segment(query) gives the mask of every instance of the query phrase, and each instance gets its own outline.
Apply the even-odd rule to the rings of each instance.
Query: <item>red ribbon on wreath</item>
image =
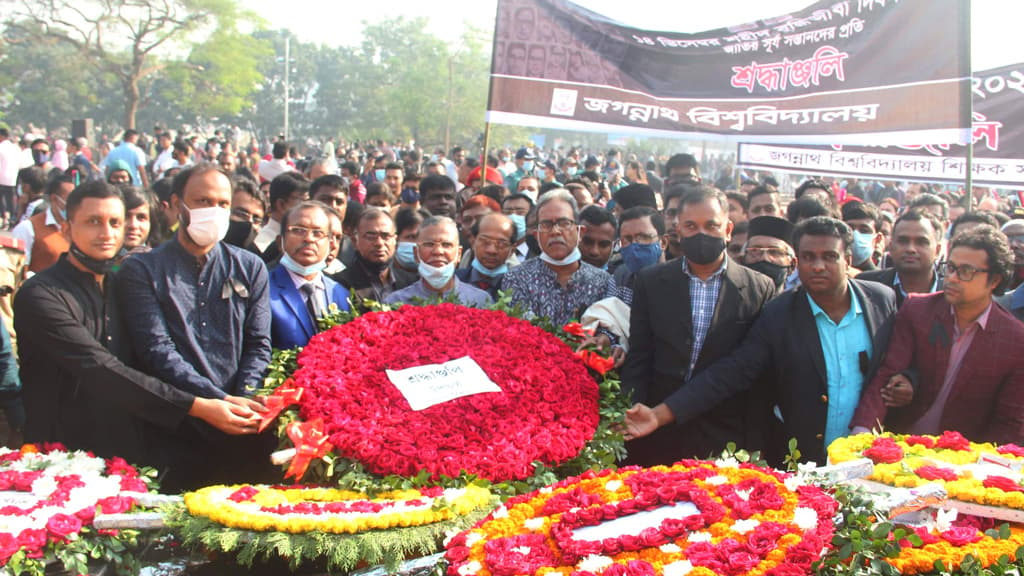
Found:
[[[329,442],[329,438],[323,431],[323,420],[319,418],[306,422],[294,422],[288,425],[286,431],[289,438],[295,446],[296,452],[284,477],[294,477],[296,481],[301,479],[313,459],[321,458],[333,449],[333,445]]]
[[[284,409],[293,404],[297,404],[302,396],[303,388],[294,387],[293,381],[289,379],[271,395],[266,398],[264,406],[267,410],[261,416],[261,421],[258,430],[261,433],[275,420]]]
[[[602,376],[613,368],[615,362],[613,358],[605,358],[594,352],[589,350],[580,350],[575,353],[584,363],[588,367],[596,371]]]

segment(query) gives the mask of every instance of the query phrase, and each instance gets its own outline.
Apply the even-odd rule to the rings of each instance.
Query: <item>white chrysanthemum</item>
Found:
[[[623,485],[622,481],[618,480],[611,480],[605,484],[605,489],[609,492],[615,492],[619,490]]]
[[[614,561],[610,557],[599,555],[588,555],[576,565],[580,571],[590,572],[595,574],[599,573],[614,563]]]
[[[669,554],[681,552],[683,550],[679,546],[673,543],[668,543],[659,547],[659,550],[664,553]]]
[[[711,476],[704,480],[705,483],[711,485],[722,485],[728,482],[728,480],[725,476],[717,475],[715,476]]]
[[[457,571],[460,576],[472,576],[478,573],[482,568],[481,562],[476,561],[471,561],[459,567]]]
[[[448,530],[445,532],[445,536],[442,543],[444,547],[448,546],[453,538],[461,532],[457,530]]]
[[[707,542],[711,542],[712,538],[711,534],[707,532],[693,532],[688,535],[687,540],[692,543]]]
[[[940,532],[944,532],[950,530],[952,523],[958,518],[958,511],[955,509],[943,510],[941,509],[937,510],[935,519],[936,529]]]
[[[524,523],[525,528],[531,531],[536,531],[541,530],[544,526],[546,520],[542,517],[527,519]]]
[[[803,507],[794,509],[793,523],[803,530],[806,531],[812,530],[818,526],[818,514],[812,509]]]
[[[745,501],[748,501],[750,496],[752,492],[752,488],[747,490],[736,490],[735,493],[739,498]]]
[[[805,473],[814,472],[818,466],[815,462],[811,461],[804,463],[798,463],[797,468],[799,473]]]
[[[732,526],[732,530],[740,534],[745,534],[751,531],[757,527],[761,523],[758,521],[753,519],[737,520]]]
[[[693,566],[692,563],[686,560],[682,560],[663,565],[663,576],[685,576],[693,570]]]
[[[791,492],[795,492],[799,487],[804,485],[804,482],[797,476],[792,476],[785,479],[784,482],[785,487]]]
[[[724,458],[715,460],[716,466],[722,468],[739,468],[739,462],[735,458],[731,457]]]
[[[466,546],[471,547],[482,540],[484,538],[482,534],[478,532],[470,532],[466,538]]]
[[[505,506],[501,506],[492,513],[492,518],[499,519],[506,518],[509,514],[508,510]]]
[[[539,489],[539,493],[543,494],[547,494],[552,492],[553,490],[550,486],[546,486]]]

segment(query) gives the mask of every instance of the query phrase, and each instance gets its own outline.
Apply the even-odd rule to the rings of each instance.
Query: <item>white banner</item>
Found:
[[[399,390],[409,403],[412,410],[417,411],[461,397],[488,392],[502,392],[501,388],[493,382],[472,358],[467,356],[441,364],[432,364],[414,367],[402,370],[386,370],[387,377]]]

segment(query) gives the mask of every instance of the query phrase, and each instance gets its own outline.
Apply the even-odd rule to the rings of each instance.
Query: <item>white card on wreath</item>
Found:
[[[474,360],[469,355],[440,364],[430,364],[399,370],[386,370],[387,377],[398,389],[409,403],[412,410],[417,411],[461,397],[490,392],[502,392],[501,388],[493,382]]]

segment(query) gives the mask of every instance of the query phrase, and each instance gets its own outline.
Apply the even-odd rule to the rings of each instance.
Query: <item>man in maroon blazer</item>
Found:
[[[892,337],[882,366],[864,392],[852,422],[855,431],[862,431],[884,422],[887,429],[898,433],[937,434],[947,430],[959,431],[971,440],[981,442],[1020,443],[1024,438],[1024,325],[999,306],[993,304],[993,294],[1000,295],[1013,277],[1013,256],[1005,236],[991,226],[982,226],[957,236],[951,243],[943,293],[910,297],[898,312]],[[893,390],[907,379],[913,382],[913,398],[902,406]]]

